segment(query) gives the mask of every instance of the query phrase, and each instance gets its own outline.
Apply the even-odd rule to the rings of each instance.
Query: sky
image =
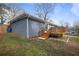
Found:
[[[69,25],[73,25],[74,22],[79,20],[79,4],[77,3],[57,3],[53,13],[50,15],[50,19],[53,20],[54,23],[59,25],[60,24],[63,22],[67,22],[71,24]],[[34,4],[30,3],[17,3],[16,5],[22,8],[28,13],[34,15]]]

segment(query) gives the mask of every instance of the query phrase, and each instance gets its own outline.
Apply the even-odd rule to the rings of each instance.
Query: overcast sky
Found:
[[[77,4],[73,4],[69,3],[71,4],[65,3],[57,3],[55,8],[54,13],[53,12],[50,16],[50,20],[51,18],[54,22],[54,23],[58,24],[62,22],[59,21],[65,22],[69,22],[70,24],[74,24],[72,23],[78,20],[79,20],[79,4],[75,3]],[[33,15],[34,15],[34,4],[30,3],[19,3],[21,4],[17,3],[16,5],[22,8],[26,11],[28,12],[26,13],[29,13]]]

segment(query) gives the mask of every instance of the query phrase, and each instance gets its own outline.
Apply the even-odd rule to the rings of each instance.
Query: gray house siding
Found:
[[[43,24],[44,23],[36,22],[38,21],[29,20],[29,35],[30,37],[37,36],[38,36],[38,33]]]
[[[18,34],[26,36],[27,34],[27,23],[26,19],[22,20],[21,20],[12,24],[11,27],[12,25],[12,32],[14,32]]]
[[[14,23],[11,25],[12,29],[12,32],[14,32],[21,35],[26,36],[27,36],[27,19],[23,19],[19,21]],[[28,19],[28,25],[29,29],[28,27],[29,32],[28,33],[29,37],[38,36],[38,33],[40,29],[43,25],[43,23],[37,21],[31,20],[33,19]]]

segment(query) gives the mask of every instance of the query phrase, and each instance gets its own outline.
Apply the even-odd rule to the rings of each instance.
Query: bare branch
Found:
[[[40,3],[38,4],[34,4],[35,8],[35,14],[39,17],[40,17],[45,20],[48,20],[46,19],[50,17],[48,16],[52,13],[53,13],[55,6],[55,4],[44,3]]]

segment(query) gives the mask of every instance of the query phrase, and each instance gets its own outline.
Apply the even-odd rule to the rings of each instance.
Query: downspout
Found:
[[[27,38],[29,38],[29,26],[28,17],[27,20]]]

